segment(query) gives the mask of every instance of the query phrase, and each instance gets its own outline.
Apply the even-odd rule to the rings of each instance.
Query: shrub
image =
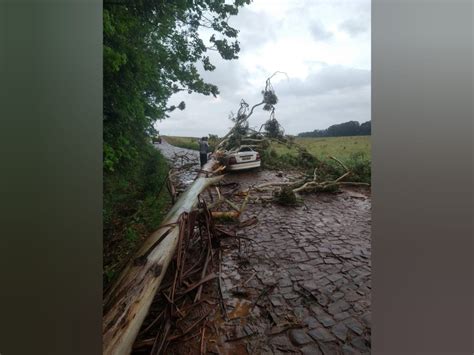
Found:
[[[150,144],[143,148],[143,152],[135,162],[124,171],[117,169],[114,174],[104,174],[103,212],[104,284],[104,290],[117,274],[118,269],[131,255],[138,246],[141,240],[146,237],[159,226],[170,205],[170,198],[164,185],[169,169],[166,159]]]
[[[302,169],[312,176],[315,168],[317,169],[318,181],[326,180],[324,181],[334,180],[343,175],[346,171],[339,163],[328,157],[322,159],[315,156],[306,151],[302,151],[297,155],[291,154],[291,152],[287,152],[280,154],[272,147],[261,152],[263,167],[271,169]],[[352,153],[347,159],[340,159],[351,172],[349,176],[344,179],[346,181],[371,183],[371,162],[369,157],[362,152]]]
[[[350,154],[349,160],[348,158],[345,162],[348,168],[351,172],[350,180],[356,182],[360,182],[371,183],[371,162],[369,158],[364,154],[360,152]]]
[[[273,194],[276,200],[276,202],[282,205],[291,206],[297,205],[299,201],[298,201],[296,196],[291,187],[285,186]]]

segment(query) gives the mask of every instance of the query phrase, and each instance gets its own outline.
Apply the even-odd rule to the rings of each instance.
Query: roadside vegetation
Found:
[[[167,136],[163,136],[164,139],[170,144],[174,146],[193,150],[199,150],[199,146],[198,142],[199,138],[195,137],[185,137]]]
[[[339,158],[344,159],[355,153],[360,153],[370,158],[371,152],[371,147],[370,136],[356,136],[352,137],[338,137],[316,138],[301,138],[299,137],[295,138],[295,142],[308,150],[308,152],[320,159],[330,155],[333,155]],[[273,147],[279,155],[285,154],[290,153],[288,154],[297,155],[297,149],[289,149],[285,146],[280,144],[275,144]]]
[[[262,163],[265,168],[272,169],[296,169],[307,170],[312,173],[312,169],[317,167],[322,177],[333,178],[341,175],[343,171],[340,165],[328,157],[335,156],[342,162],[352,171],[351,180],[355,182],[371,183],[371,147],[370,136],[355,136],[351,137],[328,137],[320,138],[298,137],[291,138],[297,144],[307,150],[307,154],[302,154],[294,147],[275,142],[272,142],[269,147],[260,151],[262,158]],[[198,138],[194,137],[174,137],[168,136],[164,138],[168,143],[180,147],[195,150],[199,150],[197,142]]]
[[[229,25],[228,21],[233,15],[237,15],[242,6],[249,4],[251,0],[236,0],[231,4],[213,0],[187,1],[144,1],[127,2],[103,1],[103,161],[103,208],[104,287],[108,284],[142,238],[155,228],[167,210],[168,198],[161,184],[168,171],[165,160],[151,144],[151,138],[157,134],[153,124],[158,120],[167,119],[173,110],[185,110],[185,102],[170,102],[173,94],[184,91],[216,96],[220,93],[216,85],[204,81],[198,70],[199,65],[209,72],[215,69],[209,58],[210,51],[217,53],[225,60],[237,59],[240,50],[237,39],[238,30]],[[209,28],[211,37],[201,38],[200,27]]]
[[[235,237],[236,230],[231,230],[216,224],[215,220],[228,225],[229,218],[238,219],[249,202],[273,202],[288,206],[294,206],[304,202],[303,195],[318,192],[337,192],[341,186],[366,186],[370,184],[357,182],[367,178],[367,172],[358,164],[354,154],[350,154],[346,164],[336,157],[319,158],[302,145],[294,143],[295,138],[284,134],[284,130],[275,117],[275,105],[279,102],[270,81],[279,72],[275,72],[266,82],[261,101],[251,106],[242,98],[237,113],[229,116],[234,125],[223,137],[209,136],[209,142],[215,153],[208,162],[202,166],[194,179],[174,205],[165,221],[147,243],[135,255],[107,298],[104,317],[104,349],[107,354],[114,354],[123,349],[130,353],[137,338],[135,330],[143,327],[147,317],[144,311],[156,300],[160,307],[147,315],[153,319],[138,336],[140,342],[152,340],[150,353],[155,353],[167,348],[170,336],[178,339],[183,336],[183,328],[175,326],[188,318],[178,309],[196,305],[206,300],[201,299],[204,283],[214,278],[217,272],[212,270],[213,264],[220,270],[222,260],[220,246],[221,237]],[[218,183],[223,177],[222,172],[227,165],[226,156],[250,146],[259,152],[267,166],[276,163],[292,168],[304,170],[307,174],[299,174],[290,181],[276,181],[250,186],[240,191],[239,184],[230,183],[222,185],[235,185],[227,194]],[[159,196],[161,192],[160,184],[148,179],[157,179],[155,167],[160,163],[152,159],[139,170],[144,172],[144,185],[136,184],[145,190],[154,185],[153,195]],[[258,131],[249,127],[249,119],[258,106],[269,113],[269,118]],[[186,137],[173,142],[191,148],[196,148],[197,139]],[[219,278],[218,285],[222,314],[227,314]],[[258,219],[253,217],[238,224],[237,228],[258,223]],[[209,205],[200,198],[206,190],[209,194]],[[171,192],[177,190],[171,178],[168,185]],[[197,321],[193,320],[193,327],[206,319],[207,314]],[[145,332],[156,324],[152,337]],[[183,297],[195,288],[197,292],[189,298]],[[205,325],[201,325],[200,336],[204,339]],[[137,188],[125,182],[122,188]],[[275,174],[283,179],[285,171]],[[167,279],[162,270],[169,270]],[[121,196],[116,190],[114,196]],[[166,180],[163,175],[162,187]],[[201,352],[204,343],[201,339]],[[167,242],[161,243],[166,236]],[[309,142],[310,148],[315,142]],[[352,142],[353,147],[359,143]],[[342,151],[348,150],[344,145]]]
[[[104,289],[116,277],[126,261],[141,244],[148,235],[158,228],[171,205],[171,198],[165,185],[169,169],[166,159],[154,148],[149,146],[133,170],[129,171],[126,175],[122,174],[106,175],[106,184],[104,184],[104,199],[103,214],[104,232],[103,279]]]
[[[320,176],[328,179],[336,177],[341,175],[343,171],[341,166],[329,157],[333,156],[343,162],[351,172],[351,181],[358,182],[370,183],[371,179],[371,149],[370,136],[357,136],[355,137],[302,138],[299,137],[295,138],[295,143],[306,149],[307,153],[301,153],[296,148],[273,142],[262,154],[262,162],[266,167],[275,169],[296,168],[307,170],[318,168]]]

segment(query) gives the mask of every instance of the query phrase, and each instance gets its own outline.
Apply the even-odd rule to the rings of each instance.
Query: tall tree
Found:
[[[363,135],[371,135],[371,121],[369,121],[362,123],[360,126],[360,134]]]
[[[177,107],[168,105],[170,96],[180,91],[194,92],[216,96],[219,92],[217,86],[204,82],[197,69],[198,62],[202,64],[204,70],[211,71],[215,69],[208,56],[208,51],[217,51],[223,59],[235,59],[240,49],[237,39],[238,31],[227,23],[230,17],[237,14],[241,7],[250,3],[250,0],[234,0],[231,4],[224,0],[106,0],[104,4],[103,20],[104,30],[103,36],[104,48],[104,172],[108,174],[118,170],[127,170],[137,161],[149,135],[154,133],[153,125],[156,120],[166,118],[168,113]],[[205,28],[211,33],[206,43],[200,34],[200,28]],[[184,110],[184,102],[177,106]]]
[[[360,124],[356,121],[350,121],[344,123],[333,125],[325,130],[315,130],[311,132],[307,132],[299,133],[298,136],[303,137],[329,137],[348,136],[371,135],[371,121],[363,122],[365,123]]]

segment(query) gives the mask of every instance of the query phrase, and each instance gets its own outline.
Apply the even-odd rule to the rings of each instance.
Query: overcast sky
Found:
[[[371,23],[370,0],[254,0],[252,4],[242,9],[237,16],[231,19],[230,24],[239,30],[240,53],[238,60],[224,61],[215,52],[210,53],[211,61],[217,68],[212,72],[201,71],[205,80],[218,86],[221,94],[216,98],[197,94],[179,93],[172,97],[169,104],[176,104],[183,100],[187,103],[184,111],[174,110],[169,118],[155,124],[161,134],[198,137],[213,134],[224,135],[232,124],[228,117],[231,111],[236,112],[241,98],[251,105],[261,101],[261,91],[264,87],[266,78],[277,71],[285,72],[288,76],[278,75],[271,81],[279,100],[274,115],[288,134],[292,134],[326,128],[331,125],[352,120],[363,122],[370,120],[371,50],[370,27]],[[250,127],[258,127],[269,118],[268,112],[259,109],[250,119]],[[210,37],[203,30],[203,37]]]

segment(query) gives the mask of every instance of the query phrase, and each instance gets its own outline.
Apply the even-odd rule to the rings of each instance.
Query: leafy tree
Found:
[[[371,135],[371,121],[369,121],[362,123],[360,126],[360,134],[363,135]]]
[[[103,114],[104,118],[104,173],[111,173],[117,170],[128,171],[141,155],[148,136],[154,133],[153,124],[158,120],[165,119],[172,110],[185,108],[185,102],[167,107],[170,96],[180,91],[194,92],[216,96],[219,92],[215,85],[204,82],[197,69],[199,62],[207,72],[215,69],[208,56],[208,51],[216,51],[223,58],[228,60],[238,58],[239,44],[236,39],[238,31],[227,23],[231,15],[236,15],[240,7],[250,3],[250,0],[236,0],[231,4],[224,0],[127,0],[104,1],[103,22],[104,31],[103,35],[104,51],[103,55],[104,81]],[[207,44],[198,32],[201,27],[210,30],[210,36]]]
[[[333,125],[328,128],[324,130],[315,130],[311,132],[304,132],[297,135],[303,137],[329,137],[348,136],[371,135],[371,121],[368,121],[360,125],[357,121],[350,121],[344,123]]]
[[[251,0],[236,0],[230,5],[228,0],[105,0],[103,14],[103,141],[104,187],[103,209],[104,225],[104,267],[109,281],[110,272],[127,254],[120,251],[131,249],[127,236],[139,235],[144,237],[150,231],[157,227],[167,202],[163,187],[167,176],[167,165],[165,160],[151,144],[150,136],[158,134],[153,127],[156,120],[166,119],[171,111],[185,109],[185,103],[167,103],[173,94],[181,91],[201,93],[205,95],[216,95],[220,92],[216,86],[205,82],[199,74],[198,65],[202,66],[204,70],[211,71],[215,68],[208,56],[209,51],[214,51],[227,60],[238,58],[239,45],[236,39],[238,31],[227,24],[230,16],[236,15],[241,7]],[[124,236],[125,246],[117,243],[116,236]],[[203,27],[209,38],[203,38]]]
[[[359,129],[360,125],[359,122],[355,121],[350,121],[343,123],[339,124],[330,126],[327,130],[327,135],[330,136],[345,136],[358,135],[359,133]]]

